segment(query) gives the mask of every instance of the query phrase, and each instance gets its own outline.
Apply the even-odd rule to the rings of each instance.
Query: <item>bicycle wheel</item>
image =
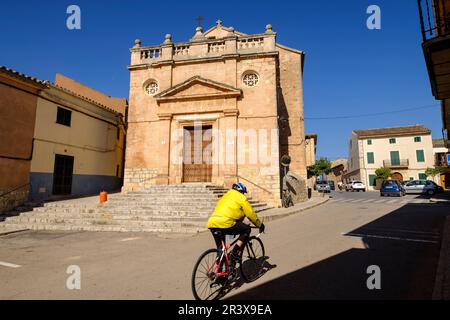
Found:
[[[243,278],[246,282],[250,282],[254,281],[260,277],[263,272],[263,268],[265,261],[265,251],[264,246],[262,240],[254,236],[249,238],[247,245],[243,252],[240,269],[241,274]]]
[[[222,291],[223,284],[217,281],[216,273],[216,269],[217,265],[216,261],[218,254],[218,249],[209,249],[202,254],[197,261],[193,269],[191,285],[193,294],[196,300],[214,300],[218,298]]]

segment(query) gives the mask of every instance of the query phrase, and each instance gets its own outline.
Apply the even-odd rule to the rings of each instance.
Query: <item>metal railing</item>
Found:
[[[450,0],[418,0],[418,4],[422,36],[424,42],[433,39],[437,37],[450,35]]]
[[[383,160],[383,163],[384,167],[408,167],[409,165],[409,160],[407,159],[401,159],[397,160]]]

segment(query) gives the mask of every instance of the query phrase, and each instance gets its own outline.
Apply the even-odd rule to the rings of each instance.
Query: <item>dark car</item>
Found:
[[[334,181],[328,181],[329,187],[330,185],[330,190],[335,190],[335,185]]]
[[[380,196],[400,196],[398,197],[404,196],[406,192],[404,188],[399,180],[383,180],[380,191]]]

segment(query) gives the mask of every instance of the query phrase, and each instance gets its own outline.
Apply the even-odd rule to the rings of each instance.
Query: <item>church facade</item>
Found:
[[[268,24],[262,34],[248,35],[222,25],[221,21],[217,21],[216,25],[204,32],[200,26],[188,42],[172,42],[172,35],[166,35],[164,42],[156,46],[143,46],[139,39],[131,49],[130,85],[127,142],[123,192],[141,190],[152,185],[167,185],[189,183],[206,183],[228,187],[238,180],[247,185],[251,196],[274,205],[280,205],[282,179],[285,169],[280,164],[280,158],[284,155],[290,156],[291,162],[288,169],[306,180],[306,158],[303,109],[302,76],[304,53],[276,43],[276,34]]]

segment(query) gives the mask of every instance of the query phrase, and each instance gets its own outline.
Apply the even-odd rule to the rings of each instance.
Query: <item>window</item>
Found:
[[[120,140],[120,128],[118,125],[116,132],[116,139],[119,140]]]
[[[418,137],[414,137],[414,142],[421,142],[421,137],[420,136]]]
[[[417,163],[418,162],[425,162],[424,155],[424,151],[422,150],[416,150]]]
[[[400,158],[399,151],[391,151],[390,154],[391,165],[400,165]]]
[[[60,124],[71,127],[71,115],[72,111],[59,107],[57,109],[57,116],[56,123]]]
[[[419,173],[419,180],[426,180],[427,179],[427,175],[424,173]]]
[[[243,76],[243,80],[242,80],[244,84],[248,87],[252,87],[256,86],[259,82],[259,77],[256,73],[250,72],[252,73],[248,73]]]
[[[120,166],[118,165],[116,165],[116,177],[119,177],[119,172]]]
[[[369,185],[372,186],[376,186],[376,175],[370,174],[369,175]]]
[[[409,178],[410,182],[411,181],[415,179],[412,177]]]
[[[367,142],[368,145],[372,145],[372,140],[370,139],[368,139]]]
[[[157,82],[153,80],[151,80],[146,84],[144,88],[146,93],[151,96],[155,95],[158,91],[159,87]]]
[[[374,153],[372,152],[367,152],[367,158],[368,164],[373,164],[374,162]]]
[[[390,144],[395,144],[396,142],[396,138],[390,138],[389,141]]]

